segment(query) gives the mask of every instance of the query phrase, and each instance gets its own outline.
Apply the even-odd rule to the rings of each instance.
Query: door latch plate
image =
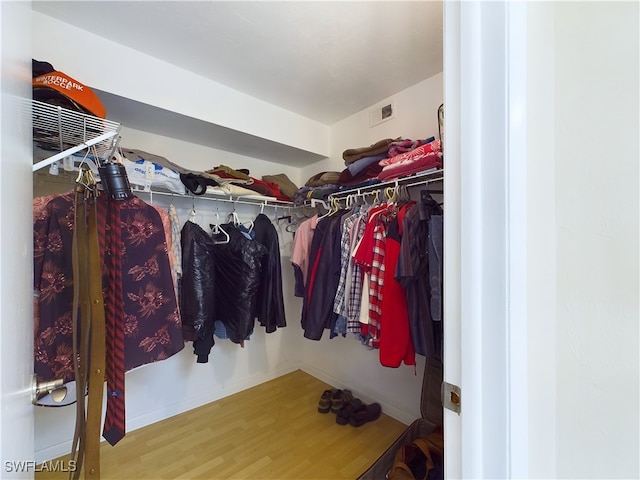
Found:
[[[442,406],[460,415],[461,407],[461,390],[459,386],[455,385],[445,382],[443,382],[441,388]]]

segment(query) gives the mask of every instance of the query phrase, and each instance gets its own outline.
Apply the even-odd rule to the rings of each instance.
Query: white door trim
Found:
[[[0,2],[0,56],[2,75],[0,82],[0,122],[1,152],[0,159],[0,303],[0,430],[0,479],[34,478],[34,407],[31,403],[31,386],[33,371],[33,290],[32,273],[33,269],[32,190],[32,134],[30,110],[24,106],[31,99],[31,42],[30,38],[31,2]]]
[[[459,417],[447,411],[445,415],[446,478],[506,478],[526,476],[528,465],[527,431],[526,264],[526,62],[526,6],[507,2],[445,2],[444,30],[445,34],[444,66],[445,88],[445,346],[444,381],[461,386],[461,412]]]

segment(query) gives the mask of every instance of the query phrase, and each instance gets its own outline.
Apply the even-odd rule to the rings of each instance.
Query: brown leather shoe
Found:
[[[352,392],[347,389],[342,390],[337,390],[333,396],[331,402],[331,411],[336,414],[344,404],[350,401],[354,398]]]
[[[329,390],[325,390],[322,395],[319,401],[318,406],[318,413],[327,413],[331,410],[332,404],[332,399],[337,391],[336,389],[331,389]]]
[[[349,423],[349,419],[352,413],[363,404],[358,398],[353,398],[351,401],[345,402],[341,408],[336,412],[336,423],[341,425],[345,425]]]
[[[351,414],[349,418],[349,422],[352,426],[357,427],[361,426],[368,422],[378,419],[381,413],[381,406],[377,403],[373,403],[369,405],[364,404],[354,410]]]

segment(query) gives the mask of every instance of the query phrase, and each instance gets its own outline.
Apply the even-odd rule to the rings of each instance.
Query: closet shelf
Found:
[[[121,125],[116,122],[77,112],[43,102],[31,100],[31,110],[33,129],[33,139],[34,145],[51,152],[51,156],[32,165],[34,172],[83,149],[92,148],[95,160],[109,159],[117,144]]]
[[[136,187],[132,188],[133,193],[138,194],[140,193],[149,195],[152,199],[153,195],[168,196],[175,198],[186,198],[196,200],[215,201],[236,204],[240,204],[270,207],[290,208],[294,207],[293,203],[262,196],[242,195],[231,195],[208,193],[201,195],[180,194],[173,192],[161,190],[147,190]]]
[[[348,196],[355,194],[359,195],[363,193],[385,190],[384,188],[401,186],[410,187],[422,185],[442,181],[444,177],[444,169],[438,169],[420,174],[416,174],[390,181],[382,182],[360,187],[343,189],[329,195],[329,203],[334,199],[343,199]]]

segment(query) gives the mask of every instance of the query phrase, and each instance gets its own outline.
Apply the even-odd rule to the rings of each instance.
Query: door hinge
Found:
[[[446,408],[460,415],[461,407],[461,390],[459,386],[455,385],[445,382],[442,383],[441,391],[442,405]]]

